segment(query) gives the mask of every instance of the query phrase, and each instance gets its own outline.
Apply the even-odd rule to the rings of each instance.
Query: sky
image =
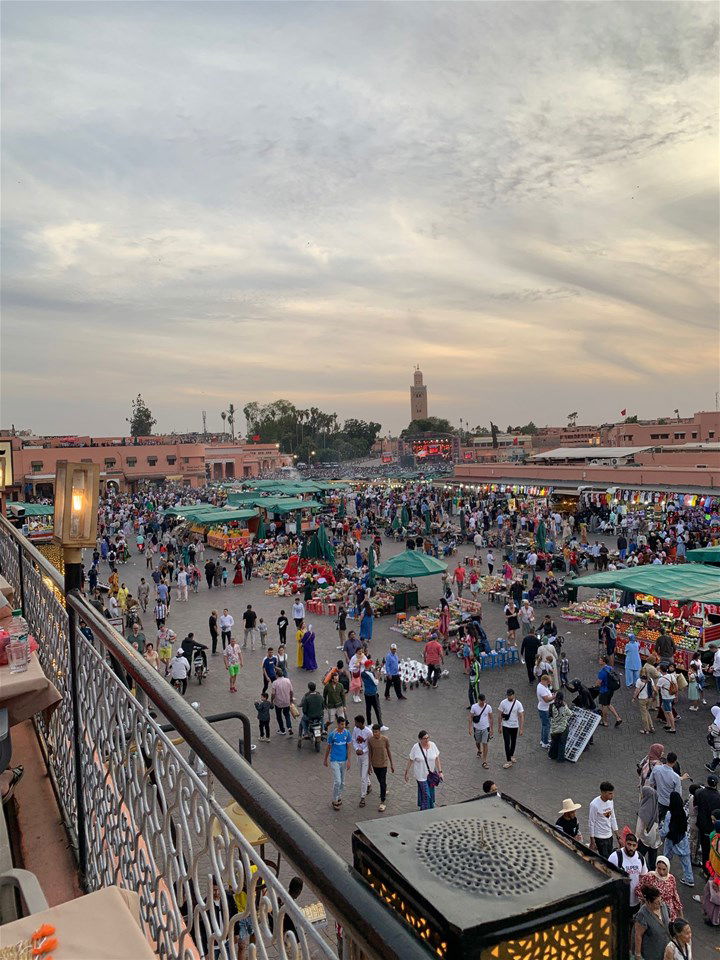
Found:
[[[200,429],[206,409],[209,429],[221,429],[220,410],[280,398],[347,416],[374,419],[393,432],[408,424],[413,364],[424,370],[431,415],[478,424],[562,424],[573,410],[582,424],[619,420],[621,408],[645,418],[715,408],[720,352],[718,313],[718,6],[706,2],[448,3],[6,3],[2,19],[2,424],[48,433],[122,434],[132,398],[141,391],[162,430]]]

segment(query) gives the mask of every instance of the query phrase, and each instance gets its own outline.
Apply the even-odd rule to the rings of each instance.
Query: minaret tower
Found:
[[[416,365],[414,373],[414,382],[410,389],[411,403],[411,420],[425,419],[428,417],[427,388],[423,382],[423,375],[418,366]]]

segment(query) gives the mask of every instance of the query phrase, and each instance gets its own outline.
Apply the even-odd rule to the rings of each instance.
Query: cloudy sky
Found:
[[[214,429],[226,404],[282,397],[349,416],[373,417],[394,431],[408,422],[412,364],[420,363],[429,386],[431,414],[478,423],[560,423],[574,409],[583,423],[616,419],[623,406],[644,417],[713,408],[718,382],[718,92],[717,5],[710,3],[62,3],[6,2],[3,6],[3,283],[2,422],[46,432],[122,433],[131,398],[141,390],[163,429],[200,429],[202,408]]]

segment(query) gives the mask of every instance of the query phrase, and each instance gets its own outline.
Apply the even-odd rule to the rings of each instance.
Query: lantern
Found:
[[[95,546],[97,533],[97,519],[99,484],[99,465],[92,463],[73,463],[66,461],[58,461],[56,469],[56,481],[54,515],[54,537],[65,548],[80,548]]]

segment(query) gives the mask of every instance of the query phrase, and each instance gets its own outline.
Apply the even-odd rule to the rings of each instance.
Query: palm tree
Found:
[[[221,413],[221,418],[223,422],[223,437],[225,434],[225,422],[227,417],[227,413],[223,410]]]
[[[231,429],[231,436],[234,441],[235,438],[234,428],[235,418],[235,410],[234,406],[231,402],[228,409],[227,419]]]

